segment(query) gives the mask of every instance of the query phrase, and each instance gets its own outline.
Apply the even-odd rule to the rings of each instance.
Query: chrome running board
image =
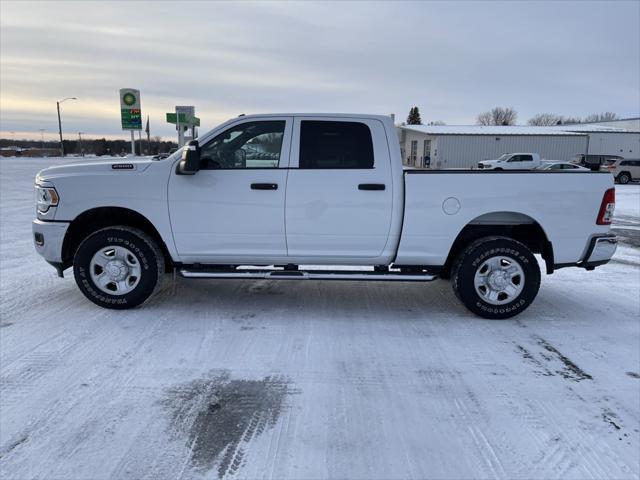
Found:
[[[417,273],[396,272],[358,271],[341,270],[337,271],[311,270],[307,271],[301,270],[222,270],[196,270],[180,269],[180,275],[185,278],[204,279],[259,279],[282,280],[318,280],[375,281],[421,282],[432,281],[438,278],[437,275],[430,274],[425,272]]]

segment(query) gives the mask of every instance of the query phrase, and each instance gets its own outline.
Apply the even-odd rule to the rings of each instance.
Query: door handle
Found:
[[[372,191],[378,191],[385,190],[386,187],[385,184],[367,183],[363,183],[365,184],[359,184],[358,187],[359,190]]]
[[[278,184],[272,183],[252,183],[251,185],[251,189],[254,190],[277,190],[278,188]]]

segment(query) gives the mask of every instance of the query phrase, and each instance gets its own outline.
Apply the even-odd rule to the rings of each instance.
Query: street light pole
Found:
[[[84,156],[84,153],[82,145],[82,133],[84,132],[78,132],[79,140],[79,147],[81,155],[82,156]]]
[[[60,104],[67,100],[75,100],[78,98],[74,97],[68,97],[63,99],[56,102],[57,106],[57,111],[59,127],[59,133],[61,148],[61,154],[63,158],[65,155],[63,140],[62,133],[61,121],[60,110]]]

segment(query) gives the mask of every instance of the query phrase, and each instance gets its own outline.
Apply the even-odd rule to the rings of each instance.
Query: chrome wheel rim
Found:
[[[514,258],[503,256],[495,256],[484,261],[477,269],[474,278],[474,284],[477,294],[486,302],[493,305],[503,305],[511,302],[517,298],[524,288],[525,278],[524,272],[520,264]]]
[[[103,292],[112,295],[123,295],[128,293],[135,289],[140,280],[142,270],[138,258],[128,249],[124,247],[111,245],[103,247],[94,254],[90,263],[90,275],[95,285]]]

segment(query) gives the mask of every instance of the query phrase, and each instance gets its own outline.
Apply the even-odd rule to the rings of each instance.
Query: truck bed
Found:
[[[399,265],[443,265],[453,243],[464,227],[470,224],[487,225],[511,224],[515,221],[539,224],[553,246],[554,262],[558,264],[576,263],[583,257],[592,235],[608,233],[609,226],[595,224],[602,198],[606,190],[613,187],[613,180],[609,172],[562,172],[507,170],[500,171],[458,170],[428,170],[410,169],[404,171],[405,189],[405,211],[400,242],[395,263]]]

